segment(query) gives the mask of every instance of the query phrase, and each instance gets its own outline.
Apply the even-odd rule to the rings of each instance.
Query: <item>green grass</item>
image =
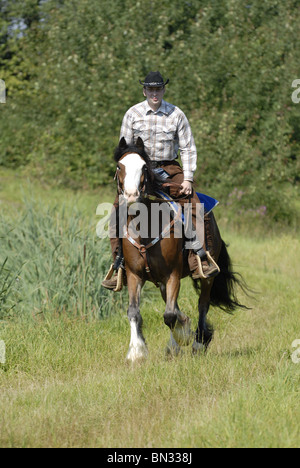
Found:
[[[96,195],[81,193],[79,198],[70,192],[46,192],[35,186],[30,189],[39,202],[23,202],[22,190],[16,187],[5,201],[10,210],[2,212],[1,228],[14,225],[14,239],[10,247],[7,239],[0,244],[0,268],[6,256],[5,279],[22,278],[15,287],[3,288],[7,299],[1,305],[0,338],[6,345],[6,364],[0,364],[0,447],[298,447],[300,443],[300,416],[299,403],[300,365],[291,362],[292,342],[300,337],[299,305],[300,301],[299,278],[300,241],[293,234],[285,233],[281,235],[269,233],[252,236],[222,228],[223,238],[230,243],[229,251],[236,268],[258,293],[254,300],[241,293],[239,298],[253,308],[248,311],[239,310],[232,316],[212,308],[209,317],[215,329],[214,339],[206,355],[192,356],[191,347],[183,348],[181,355],[173,359],[166,358],[164,352],[170,334],[163,322],[164,305],[154,286],[149,285],[143,293],[141,310],[144,321],[144,332],[149,350],[148,361],[132,366],[125,363],[130,333],[126,315],[127,299],[107,293],[106,319],[94,313],[102,303],[98,295],[100,282],[109,256],[107,245],[99,246],[94,237]],[[190,316],[195,329],[197,299],[189,280],[183,280],[180,296],[181,309]],[[62,246],[58,257],[53,256],[53,241],[60,234]],[[88,247],[87,264],[83,264],[82,235]],[[60,208],[59,201],[73,207],[71,212]],[[37,282],[32,257],[41,275]],[[75,265],[70,275],[64,274],[70,264]],[[84,292],[82,274],[87,266]],[[9,188],[0,193],[0,200],[4,200],[3,193],[9,194]]]

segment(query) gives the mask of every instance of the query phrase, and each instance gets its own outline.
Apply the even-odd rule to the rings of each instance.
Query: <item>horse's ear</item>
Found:
[[[138,137],[136,143],[136,145],[139,149],[144,150],[144,143],[141,137]]]
[[[126,148],[127,146],[127,145],[126,141],[124,137],[122,137],[119,142],[119,148],[123,149],[122,150]]]

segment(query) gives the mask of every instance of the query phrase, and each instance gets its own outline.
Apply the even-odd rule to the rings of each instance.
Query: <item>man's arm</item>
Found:
[[[179,120],[178,129],[178,138],[180,154],[181,159],[183,168],[184,176],[185,181],[193,182],[193,176],[195,171],[197,167],[197,152],[191,128],[187,118],[183,112]]]
[[[133,142],[133,136],[132,121],[132,117],[130,111],[129,109],[125,114],[122,123],[120,133],[120,140],[123,136],[124,137],[128,145],[129,144]]]

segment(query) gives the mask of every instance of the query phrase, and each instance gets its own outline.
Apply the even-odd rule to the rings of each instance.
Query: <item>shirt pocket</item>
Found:
[[[135,121],[133,124],[133,133],[135,141],[139,136],[144,142],[144,143],[148,141],[150,137],[149,131],[143,121]]]
[[[176,140],[177,136],[176,132],[176,128],[174,127],[175,128],[170,128],[166,129],[166,128],[160,130],[160,129],[157,130],[157,134],[156,138],[159,143],[159,145],[164,152],[166,151],[168,152],[168,156],[171,160],[173,157],[173,153],[175,152],[176,144]]]
[[[158,137],[161,142],[164,142],[164,144],[169,144],[169,145],[173,144],[176,139],[176,127],[174,126],[157,126],[156,132]]]

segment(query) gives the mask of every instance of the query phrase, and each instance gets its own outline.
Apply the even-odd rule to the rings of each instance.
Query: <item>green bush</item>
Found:
[[[154,0],[147,4],[133,1],[81,0],[39,2],[29,0],[1,3],[0,69],[7,86],[7,103],[1,106],[0,165],[18,168],[26,167],[29,173],[59,185],[75,187],[97,187],[111,182],[114,169],[112,154],[119,138],[121,120],[128,107],[143,99],[141,87],[138,82],[151,69],[159,69],[165,77],[170,77],[166,99],[180,106],[190,119],[200,158],[196,178],[198,186],[214,193],[226,203],[234,188],[246,192],[247,204],[254,210],[266,204],[268,218],[277,220],[278,203],[282,219],[289,221],[291,200],[299,186],[299,157],[300,143],[299,106],[291,101],[293,79],[300,78],[298,66],[300,59],[298,43],[300,31],[300,12],[297,1],[253,0],[249,4],[232,0],[213,2],[206,0],[176,0],[172,2]]]

